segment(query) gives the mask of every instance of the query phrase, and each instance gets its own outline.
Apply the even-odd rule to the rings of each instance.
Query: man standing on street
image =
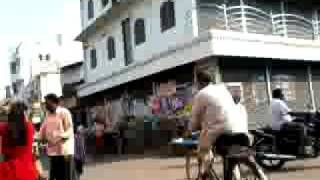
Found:
[[[228,88],[231,94],[235,104],[235,112],[233,113],[237,114],[236,117],[237,117],[239,122],[243,122],[235,124],[239,126],[237,129],[241,129],[242,132],[247,132],[247,134],[249,133],[248,130],[248,114],[246,108],[242,103],[242,88],[241,83],[227,83]]]
[[[74,175],[74,163],[73,159],[74,153],[74,135],[72,117],[70,111],[60,106],[59,105],[59,98],[54,94],[48,94],[45,98],[45,102],[47,113],[44,121],[40,129],[40,138],[47,141],[47,153],[49,157],[50,161],[50,180],[69,180],[73,179]]]

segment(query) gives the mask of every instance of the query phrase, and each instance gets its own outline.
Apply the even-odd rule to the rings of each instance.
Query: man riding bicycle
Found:
[[[192,130],[201,130],[199,141],[199,147],[200,153],[205,161],[205,165],[204,169],[203,178],[206,178],[210,164],[211,145],[215,144],[219,137],[225,134],[248,134],[248,128],[247,121],[243,120],[246,118],[239,118],[239,113],[236,112],[236,105],[231,95],[226,86],[222,83],[217,84],[213,84],[210,75],[204,72],[197,72],[196,76],[197,80],[197,84],[198,92],[195,96],[193,100],[192,117]],[[248,145],[249,143],[249,137],[248,139]]]

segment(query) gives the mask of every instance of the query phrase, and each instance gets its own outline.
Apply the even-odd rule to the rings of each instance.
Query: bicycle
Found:
[[[244,134],[236,134],[234,135],[221,135],[225,137],[221,139],[219,144],[218,139],[216,145],[211,151],[213,157],[217,157],[216,155],[218,154],[222,156],[223,164],[223,175],[218,174],[214,165],[216,163],[216,159],[212,158],[209,163],[209,167],[205,177],[203,175],[201,169],[205,167],[203,167],[204,163],[197,151],[197,141],[193,136],[192,140],[187,140],[185,144],[186,144],[189,151],[186,155],[186,165],[185,163],[187,179],[190,180],[240,180],[266,180],[268,179],[262,170],[256,163],[254,159],[255,155],[255,151],[254,144],[250,146],[249,143],[245,142],[248,136]],[[197,168],[195,174],[192,173],[192,164],[191,162],[193,157],[195,157]],[[194,136],[197,134],[192,134]],[[229,144],[224,143],[228,142]]]

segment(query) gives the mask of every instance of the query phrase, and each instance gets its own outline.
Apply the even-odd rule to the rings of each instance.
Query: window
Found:
[[[43,57],[40,53],[39,56],[38,56],[41,62],[43,59]]]
[[[16,69],[17,65],[16,62],[11,62],[10,66],[11,68],[11,74],[17,74],[17,67]]]
[[[94,4],[92,0],[89,0],[88,5],[88,19],[92,19],[94,16]]]
[[[97,56],[95,48],[94,50],[93,48],[90,52],[90,63],[91,69],[95,69],[97,66]]]
[[[115,41],[113,37],[109,37],[107,41],[108,57],[109,61],[110,60],[116,57],[115,46]]]
[[[109,0],[101,0],[102,6],[105,7],[109,2]]]
[[[47,54],[46,56],[46,60],[49,61],[50,61],[51,57],[50,54]]]
[[[175,26],[176,22],[175,21],[175,17],[174,2],[173,2],[170,0],[166,2],[164,2],[161,6],[160,12],[161,24],[161,28],[162,32],[163,32]]]
[[[144,19],[137,19],[135,22],[134,28],[135,40],[135,44],[138,45],[145,42],[146,40],[145,28],[145,24]]]

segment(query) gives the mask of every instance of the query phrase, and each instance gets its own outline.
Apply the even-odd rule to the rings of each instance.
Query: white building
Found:
[[[189,73],[193,74],[192,67],[202,66],[211,70],[217,81],[242,82],[245,98],[244,102],[250,114],[250,120],[253,124],[266,117],[272,89],[276,87],[282,87],[287,94],[290,105],[294,110],[301,111],[318,108],[320,104],[320,95],[314,93],[320,91],[319,74],[316,70],[320,57],[319,24],[318,5],[316,1],[298,1],[274,0],[268,1],[256,0],[117,0],[81,0],[82,33],[76,38],[83,42],[85,61],[85,84],[79,88],[78,95],[84,99],[91,99],[95,96],[110,96],[114,89],[130,87],[132,83],[164,73],[171,69],[176,72],[180,69],[189,65],[191,66]],[[179,73],[173,73],[169,79],[174,79]],[[193,81],[192,74],[188,81]],[[155,91],[156,86],[149,87]]]
[[[43,101],[44,96],[50,93],[54,93],[58,95],[62,95],[62,88],[60,78],[60,69],[66,61],[71,60],[66,58],[70,58],[66,52],[65,48],[62,43],[62,38],[60,34],[53,40],[49,39],[45,41],[24,41],[19,44],[16,48],[12,55],[10,63],[11,75],[11,88],[13,92],[14,98],[20,99],[26,101],[29,105],[33,100],[39,101]],[[69,54],[76,53],[71,51]]]

